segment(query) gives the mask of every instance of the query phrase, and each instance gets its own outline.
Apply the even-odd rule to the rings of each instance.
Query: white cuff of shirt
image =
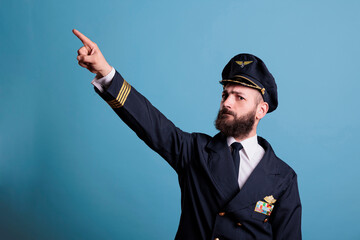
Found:
[[[91,82],[91,84],[92,84],[102,93],[110,86],[113,78],[115,74],[115,70],[112,66],[112,70],[105,76],[101,78],[99,78],[95,77]]]

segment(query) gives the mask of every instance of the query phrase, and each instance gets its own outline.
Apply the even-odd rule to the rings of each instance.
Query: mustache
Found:
[[[224,108],[219,111],[219,115],[222,116],[225,114],[229,114],[235,117],[236,117],[236,113],[235,113],[230,110],[226,108]]]

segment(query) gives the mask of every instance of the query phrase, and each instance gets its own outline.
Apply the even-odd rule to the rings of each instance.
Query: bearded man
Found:
[[[265,139],[258,136],[256,130],[260,120],[268,113],[274,111],[278,106],[276,82],[261,59],[250,54],[239,54],[232,58],[223,70],[221,83],[223,87],[222,99],[215,125],[220,132],[213,137],[202,133],[188,133],[179,129],[158,110],[141,94],[122,78],[118,72],[108,64],[97,45],[77,30],[72,31],[85,45],[78,50],[78,64],[96,74],[93,84],[97,93],[110,105],[118,116],[151,148],[163,157],[177,173],[181,192],[181,206],[182,210],[178,230],[174,239],[189,240],[206,240],[259,239],[263,240],[278,239],[294,240],[301,239],[301,207],[296,174],[291,167],[277,157],[269,143]]]

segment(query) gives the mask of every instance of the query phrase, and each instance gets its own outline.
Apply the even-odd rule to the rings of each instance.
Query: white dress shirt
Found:
[[[254,136],[249,138],[241,142],[240,142],[244,148],[240,150],[240,160],[239,173],[238,182],[240,189],[241,189],[250,175],[258,164],[262,158],[265,152],[263,148],[258,144],[257,135]],[[101,78],[94,78],[91,83],[101,92],[104,92],[110,85],[115,74],[115,70],[112,66],[111,72],[107,75]],[[232,143],[236,141],[233,137],[227,137],[227,143],[230,148]]]
[[[240,142],[244,148],[240,150],[240,160],[239,173],[238,182],[240,189],[241,189],[249,177],[250,175],[263,157],[265,152],[265,150],[258,144],[257,135],[254,136],[246,139]],[[232,137],[228,137],[227,139],[227,143],[229,147],[230,147],[232,143],[237,141]]]
[[[91,84],[92,84],[102,93],[110,86],[113,78],[115,74],[115,70],[112,66],[112,70],[105,76],[101,78],[99,78],[95,77],[92,81]]]

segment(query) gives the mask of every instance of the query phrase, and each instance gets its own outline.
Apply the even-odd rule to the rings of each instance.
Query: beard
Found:
[[[215,121],[215,127],[226,136],[231,136],[235,138],[242,138],[247,137],[253,128],[255,121],[256,109],[250,112],[243,116],[237,118],[237,114],[225,108],[219,110],[217,117]],[[232,115],[233,116],[233,120],[229,119]]]

